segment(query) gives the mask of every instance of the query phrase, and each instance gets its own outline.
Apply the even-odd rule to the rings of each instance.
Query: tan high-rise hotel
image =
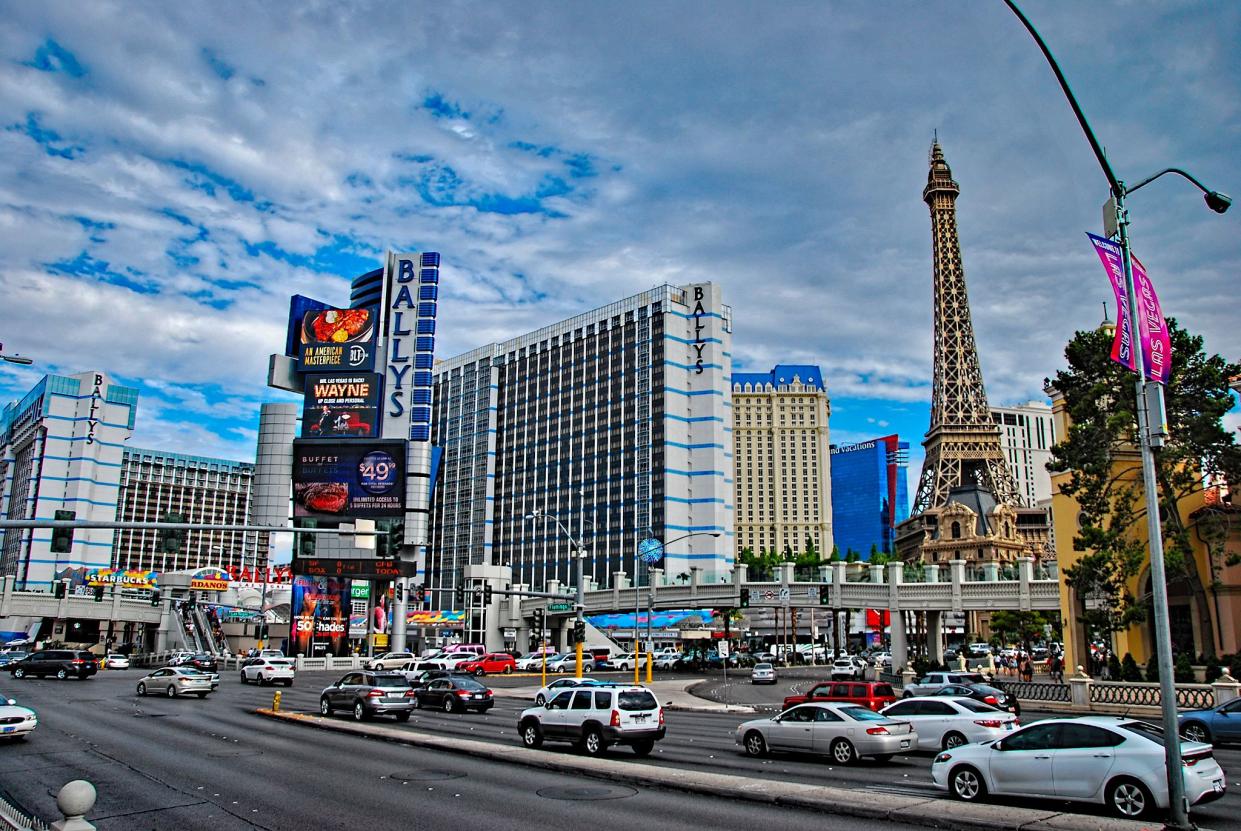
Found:
[[[785,552],[786,545],[794,554],[805,552],[808,537],[824,559],[833,549],[829,423],[830,403],[821,370],[811,365],[778,365],[768,373],[732,373],[736,548]]]

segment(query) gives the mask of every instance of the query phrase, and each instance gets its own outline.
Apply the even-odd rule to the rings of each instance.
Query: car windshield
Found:
[[[873,695],[876,697],[896,697],[893,688],[888,684],[876,684],[873,689]]]
[[[404,675],[393,673],[387,673],[383,674],[379,674],[375,676],[374,686],[379,687],[399,687],[408,686],[409,682]]]
[[[273,666],[287,667],[292,663],[286,659],[270,659],[266,662]]]
[[[460,677],[455,680],[456,687],[459,689],[468,690],[481,690],[486,689],[486,687],[473,679],[462,677]]]
[[[887,717],[880,714],[867,708],[859,706],[839,707],[840,712],[857,721],[886,721]]]
[[[658,703],[652,694],[646,690],[620,691],[619,698],[619,709],[625,711],[638,711],[654,709],[658,707]]]

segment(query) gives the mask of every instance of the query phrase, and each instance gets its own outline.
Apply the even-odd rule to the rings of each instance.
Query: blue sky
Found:
[[[16,398],[43,373],[101,368],[142,389],[135,445],[252,459],[258,404],[281,396],[264,388],[267,355],[281,349],[289,294],[345,301],[350,277],[375,266],[386,248],[441,251],[444,263],[440,349],[447,356],[545,324],[663,282],[719,281],[734,311],[737,368],[762,372],[777,362],[820,364],[832,393],[832,439],[843,444],[897,431],[914,445],[909,489],[915,486],[930,397],[931,275],[929,220],[920,195],[935,129],[962,190],[958,217],[982,366],[993,404],[1037,399],[1073,331],[1098,325],[1109,285],[1083,234],[1098,229],[1107,186],[1038,48],[1001,2],[756,3],[714,2],[253,5],[137,3],[8,3],[0,28],[0,342],[38,362],[31,370],[0,363],[0,399]],[[1070,3],[1029,0],[1024,6],[1052,45],[1121,177],[1133,181],[1166,166],[1185,166],[1214,188],[1240,196],[1241,120],[1241,4],[1176,2]],[[1228,357],[1241,357],[1237,309],[1241,208],[1219,218],[1185,182],[1166,178],[1132,197],[1133,243],[1160,290],[1164,309]]]

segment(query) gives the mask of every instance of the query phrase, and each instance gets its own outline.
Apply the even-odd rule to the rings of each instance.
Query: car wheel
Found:
[[[136,691],[138,695],[142,696],[146,696],[146,687],[145,683],[140,682],[137,686]]]
[[[884,754],[877,754],[873,756],[874,760],[881,763],[887,763],[891,761],[895,754],[886,753]]]
[[[247,675],[242,671],[240,674],[240,683],[244,685],[248,683]]]
[[[564,674],[568,672],[568,667],[562,665],[555,671],[560,674]]]
[[[834,761],[841,765],[849,765],[856,761],[856,751],[853,745],[847,739],[839,738],[832,742],[830,746],[830,754]]]
[[[57,679],[63,680],[67,678],[68,674],[66,670],[62,668],[57,671],[56,674]]]
[[[758,757],[766,755],[768,750],[765,740],[761,733],[757,730],[753,730],[745,736],[744,743],[744,748],[747,755]]]
[[[956,799],[967,802],[979,801],[986,796],[986,786],[977,770],[968,766],[962,766],[953,771],[949,778],[949,791],[951,796]]]
[[[359,701],[355,703],[353,710],[353,716],[354,720],[360,722],[366,720],[367,715],[363,702]]]
[[[949,750],[964,745],[968,743],[964,735],[958,732],[950,731],[942,738],[942,749]]]
[[[271,681],[260,674],[258,677],[258,682],[259,686],[269,686]]]
[[[13,671],[13,677],[17,679],[21,679],[25,678],[26,674],[25,670],[21,668],[18,668]]]
[[[454,698],[449,696],[444,699],[442,707],[445,713],[454,713],[456,710],[456,702]]]
[[[1190,721],[1185,724],[1180,731],[1183,738],[1189,741],[1203,743],[1211,743],[1210,735],[1206,725],[1200,722]]]
[[[643,739],[633,743],[632,748],[634,753],[639,756],[647,756],[653,751],[655,743],[653,739]]]
[[[325,696],[320,699],[319,711],[322,716],[328,716],[332,715],[333,709],[329,701]]]
[[[166,696],[169,698],[177,698],[177,691],[174,685],[169,685],[166,689]]]
[[[912,692],[911,692],[907,690],[903,692],[902,697],[904,699],[912,698],[913,696]]]
[[[606,743],[601,733],[597,728],[592,728],[587,729],[583,735],[580,745],[581,752],[588,756],[594,757],[601,756],[606,749]]]
[[[521,733],[521,739],[524,746],[533,749],[539,748],[543,743],[543,736],[536,722],[532,721],[528,721],[522,726]]]
[[[409,721],[411,716],[410,712],[401,712],[396,714],[396,720],[399,722],[404,723]]]
[[[473,675],[476,677],[481,677],[485,675],[485,670],[481,667],[474,670]]]
[[[204,692],[201,692],[196,694],[200,699],[204,699],[207,697],[208,693]]]
[[[1137,819],[1144,815],[1153,802],[1150,792],[1139,781],[1132,779],[1117,779],[1109,785],[1107,791],[1107,804],[1113,813],[1122,818]]]
[[[535,702],[537,706],[544,706],[546,702],[546,697],[541,693],[536,696]]]
[[[513,665],[506,665],[503,670],[503,674],[511,674],[513,671]]]

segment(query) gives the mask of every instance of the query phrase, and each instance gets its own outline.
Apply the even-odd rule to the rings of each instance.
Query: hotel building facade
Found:
[[[732,378],[733,410],[733,449],[737,472],[733,495],[736,512],[737,549],[748,548],[756,554],[765,551],[804,553],[809,539],[825,560],[834,545],[832,510],[832,461],[830,455],[830,403],[821,369],[810,365],[778,365],[767,373],[734,373]]]
[[[664,570],[667,577],[689,576],[695,568],[704,582],[725,579],[734,562],[731,354],[732,314],[714,283],[662,286],[500,343],[493,343],[435,364],[432,442],[444,450],[432,507],[425,585],[433,608],[454,608],[452,592],[467,565],[509,566],[513,581],[541,590],[552,580],[571,586],[575,581],[572,553],[580,546],[586,553],[585,580],[598,587],[609,587],[620,572],[634,576],[637,544],[649,535],[666,542]],[[529,519],[536,512],[557,518]]]
[[[836,543],[843,559],[852,550],[864,560],[869,560],[872,546],[881,552],[894,552],[895,526],[909,517],[907,478],[909,446],[895,434],[858,443],[831,447],[833,493],[832,504]]]

